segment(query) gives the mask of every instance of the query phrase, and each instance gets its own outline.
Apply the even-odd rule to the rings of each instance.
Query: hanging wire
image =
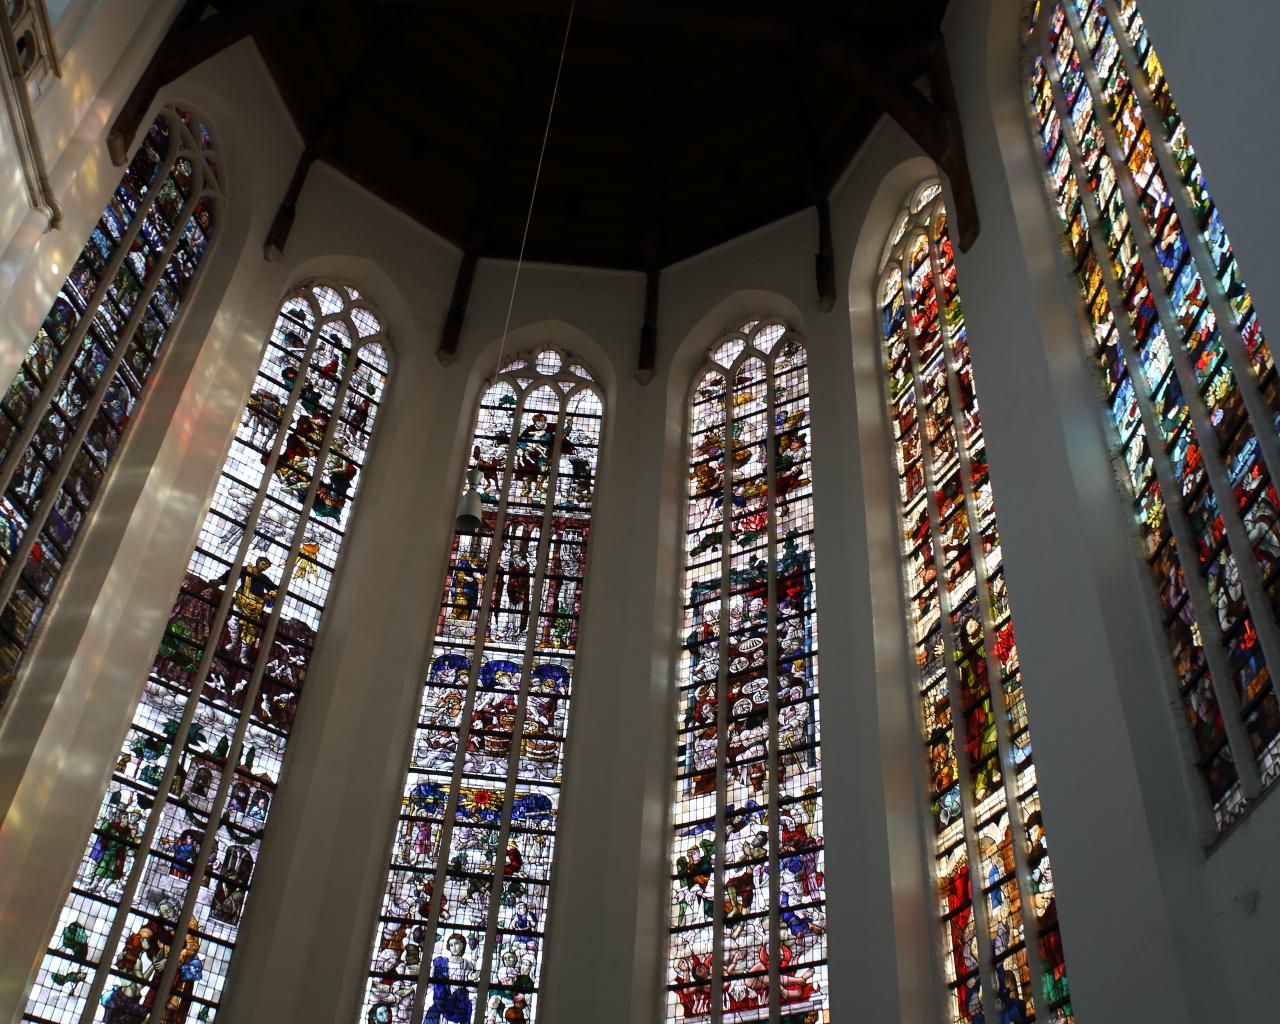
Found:
[[[497,368],[500,373],[515,300],[519,279],[544,160],[571,28],[577,0],[571,0],[543,136],[519,251],[498,355]]]

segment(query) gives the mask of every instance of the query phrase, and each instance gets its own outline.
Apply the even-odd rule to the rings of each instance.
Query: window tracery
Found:
[[[293,723],[361,480],[389,371],[382,321],[354,287],[316,282],[301,286],[286,298],[277,315],[169,618],[76,874],[33,986],[23,1021],[68,1023],[141,1021],[156,1007],[164,1007],[164,1021],[211,1020],[218,1013]]]
[[[211,242],[220,201],[216,151],[209,127],[183,109],[164,108],[145,136],[69,274],[0,404],[0,710],[4,706],[82,527],[107,476],[111,462]]]
[[[678,681],[677,754],[672,817],[667,1019],[721,1023],[776,1019],[791,1023],[829,1021],[813,530],[807,359],[800,338],[778,321],[753,321],[720,339],[697,377],[690,402],[688,493],[681,660]]]
[[[457,529],[452,544],[369,968],[360,1021],[529,1022],[537,1020],[564,759],[604,411],[599,383],[582,361],[549,346],[508,358],[482,392],[471,440],[470,467],[483,476],[483,511],[480,529]]]
[[[932,865],[950,1021],[1073,1021],[1054,891],[994,502],[944,199],[936,182],[927,182],[912,193],[882,259],[879,292],[884,367],[900,503],[903,573],[921,729],[928,765]]]
[[[1061,223],[1089,327],[1088,347],[1101,379],[1119,464],[1153,581],[1189,742],[1220,829],[1232,821],[1280,775],[1280,714],[1271,673],[1280,660],[1277,583],[1280,578],[1280,503],[1274,485],[1280,462],[1275,416],[1280,408],[1276,368],[1228,237],[1134,0],[1074,0],[1033,7],[1027,28],[1027,95],[1053,206]]]

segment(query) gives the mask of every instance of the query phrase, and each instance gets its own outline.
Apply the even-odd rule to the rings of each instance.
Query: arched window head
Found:
[[[982,428],[944,200],[936,182],[927,182],[910,195],[889,237],[878,284],[887,404],[898,484],[904,590],[932,828],[929,841],[943,969],[948,995],[945,1020],[950,1022],[1042,1020],[1063,1023],[1073,1020],[1018,656]]]
[[[1168,675],[1185,713],[1188,757],[1197,765],[1219,827],[1230,823],[1280,775],[1280,713],[1271,676],[1280,665],[1277,580],[1280,575],[1280,509],[1274,484],[1280,465],[1276,369],[1220,215],[1133,0],[1036,4],[1029,16],[1026,53],[1027,95],[1053,206],[1059,216],[1088,324],[1087,347],[1098,372],[1117,459],[1147,563],[1170,657]]]
[[[381,318],[353,287],[315,281],[291,291],[279,310],[163,635],[116,763],[95,824],[31,992],[24,1020],[72,1022],[142,1020],[153,1006],[170,1006],[175,1020],[211,1020],[218,1012],[294,724],[390,371]]]
[[[801,339],[778,320],[750,321],[714,344],[695,382],[689,408],[688,500],[676,730],[677,752],[672,818],[667,1020],[729,1022],[828,1018],[824,863],[808,379],[806,355]]]
[[[150,127],[76,261],[0,403],[0,710],[4,706],[86,519],[90,515],[120,443],[210,245],[222,197],[212,133],[200,119],[180,108],[166,107]]]
[[[470,442],[469,469],[480,471],[483,513],[481,527],[454,532],[395,832],[359,1021],[512,1021],[534,1022],[538,1017],[559,808],[604,408],[599,382],[581,360],[547,346],[510,357],[483,389]]]

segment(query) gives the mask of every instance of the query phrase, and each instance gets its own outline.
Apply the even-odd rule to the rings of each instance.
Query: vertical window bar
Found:
[[[768,974],[770,1023],[777,1024],[781,1017],[781,976],[780,963],[782,954],[780,912],[780,803],[779,668],[778,615],[770,613],[767,626],[768,720],[769,740],[768,744],[767,797],[769,829],[768,853],[769,903],[769,967]],[[778,609],[779,526],[778,503],[784,496],[779,493],[777,478],[779,446],[776,410],[778,406],[776,391],[777,376],[771,364],[766,363],[764,369],[766,384],[766,441],[765,476],[767,488],[768,558],[767,600],[769,609]]]
[[[554,528],[553,518],[559,479],[559,463],[564,432],[558,429],[553,440],[546,481],[546,506],[543,511],[535,574],[530,586],[529,607],[531,615],[527,641],[522,659],[519,701],[511,728],[511,737],[497,850],[503,857],[508,847],[520,766],[522,762],[523,731],[529,696],[537,631],[541,624],[536,616],[545,603],[544,591]],[[485,943],[477,990],[477,1013],[485,1013],[494,952],[499,908],[505,882],[505,871],[495,867],[485,928]],[[567,427],[567,399],[562,395],[557,397],[556,422]]]
[[[681,657],[676,724],[678,749],[683,742],[674,787],[669,869],[674,879],[670,904],[671,951],[668,972],[668,1020],[678,1020],[676,1004],[686,1020],[710,1020],[717,998],[712,985],[717,931],[714,926],[716,825],[726,747],[723,741],[727,720],[720,677],[725,651],[721,618],[724,581],[728,574],[729,529],[723,506],[732,499],[727,484],[727,431],[732,390],[727,371],[714,366],[700,372],[691,391],[689,441],[691,469],[686,479],[686,528],[684,580],[685,650]],[[710,795],[711,850],[707,851],[705,802]],[[707,648],[715,642],[715,670],[707,679]],[[706,729],[713,728],[711,762],[707,764]],[[708,551],[717,553],[702,566],[695,563]],[[720,504],[713,524],[706,513]],[[715,604],[707,600],[714,579]],[[695,511],[704,512],[701,522],[694,524]],[[708,617],[713,606],[717,615],[713,626]],[[712,885],[710,900],[705,896],[708,881]],[[680,778],[687,767],[688,779]]]
[[[91,1021],[101,1004],[109,1014],[131,1014],[136,1007],[171,1003],[207,1018],[220,1002],[253,869],[278,783],[297,700],[336,563],[387,373],[376,317],[349,302],[360,299],[354,289],[311,285],[282,307],[222,472],[106,798],[24,1019]],[[281,584],[252,607],[240,600],[243,567],[252,548],[286,551]],[[236,765],[237,789],[248,779],[258,787],[258,805],[227,805],[233,786],[227,765]],[[272,378],[272,361],[295,370],[288,386]],[[217,836],[223,829],[234,841],[216,865]],[[227,662],[221,640],[224,627],[230,631],[236,665]],[[351,400],[348,389],[358,376],[367,395]],[[204,580],[205,566],[228,570],[219,580]],[[215,611],[206,595],[226,581]],[[88,967],[94,972],[86,999],[79,995]],[[241,757],[250,725],[257,747]],[[292,610],[286,635],[278,633],[286,605]],[[271,699],[260,688],[269,670],[272,682]],[[126,774],[134,756],[150,765]],[[217,750],[200,750],[221,731]],[[251,773],[255,752],[263,754],[258,774]],[[265,621],[259,621],[268,601],[276,603]],[[114,883],[122,883],[118,899],[108,895]],[[278,340],[293,341],[296,352],[287,351]],[[341,445],[335,440],[340,422],[345,432]],[[121,946],[126,924],[134,931]],[[318,299],[320,317],[308,311]],[[318,347],[322,331],[329,349]],[[315,429],[322,411],[326,427]],[[109,977],[116,983],[103,995]]]
[[[1110,252],[1121,247],[1122,241],[1115,238],[1115,219],[1103,222],[1095,189],[1082,191],[1083,206],[1095,250],[1100,274],[1117,330],[1117,343],[1130,370],[1134,399],[1147,437],[1163,438],[1165,443],[1148,449],[1161,494],[1180,494],[1169,446],[1176,440],[1164,427],[1154,406],[1153,387],[1148,375],[1148,364],[1156,369],[1157,382],[1170,371],[1160,369],[1161,357],[1154,357],[1150,364],[1141,355],[1135,330],[1136,311],[1128,311]],[[1203,574],[1195,570],[1189,576],[1182,574],[1196,620],[1211,622],[1204,653],[1217,702],[1225,714],[1224,724],[1239,784],[1246,795],[1256,788],[1256,781],[1250,778],[1250,757],[1240,758],[1243,729],[1238,728],[1234,692],[1221,681],[1231,678],[1226,647]],[[1192,525],[1181,501],[1163,506],[1178,551],[1189,552],[1198,571],[1199,561]],[[1054,85],[1054,103],[1067,124],[1072,124],[1065,100],[1065,92],[1048,38],[1044,43],[1049,78]],[[1080,148],[1078,129],[1069,127],[1063,130],[1062,143],[1068,147],[1075,167],[1089,166]],[[1166,360],[1172,360],[1162,327],[1145,342],[1148,353],[1163,344]],[[1100,149],[1095,154],[1104,167],[1110,159]],[[1096,126],[1097,114],[1090,105],[1089,125]],[[1196,426],[1189,424],[1184,428],[1195,437]],[[1181,405],[1181,388],[1176,399],[1168,400]]]
[[[316,458],[316,469],[307,487],[281,572],[281,590],[286,590],[293,577],[328,456],[332,447],[356,361],[353,352],[348,360],[333,401],[333,415],[329,418]],[[204,878],[216,840],[217,828],[206,829],[191,875],[192,882],[176,921],[170,954],[166,959],[161,979],[156,988],[155,1006],[168,1006],[179,966],[188,963],[178,951],[189,952],[188,936],[190,927],[199,925],[194,914],[201,886],[195,880]],[[256,707],[263,678],[286,601],[286,594],[280,594],[261,632],[255,667],[246,688],[244,708]],[[227,763],[241,764],[247,730],[252,718],[252,712],[240,714],[230,745]],[[209,821],[221,822],[226,812],[228,798],[237,772],[225,772],[220,780]],[[259,496],[260,503],[266,493],[265,487]]]
[[[532,389],[524,389],[512,412],[510,437],[500,487],[481,598],[481,603],[471,653],[468,687],[457,736],[457,746],[443,818],[438,831],[438,851],[429,919],[423,934],[420,972],[424,967],[428,971],[424,984],[421,975],[416,979],[410,1021],[422,1020],[427,993],[430,989],[435,951],[438,944],[444,903],[448,892],[450,873],[449,855],[466,766],[466,752],[469,748],[483,652],[486,646],[486,635],[496,599],[495,587],[507,524],[509,500],[517,481],[515,471],[517,426],[522,425]],[[480,537],[483,532],[483,523],[472,536]]]
[[[1041,812],[1011,613],[1001,582],[1003,571],[996,513],[982,456],[985,446],[954,259],[939,184],[927,181],[910,194],[885,245],[878,290],[887,392],[903,520],[903,582],[912,614],[921,731],[929,751],[933,834],[931,842],[948,997],[947,1020],[958,1024],[982,1018],[1067,1024],[1074,1019],[1057,921],[1056,902]],[[957,757],[955,735],[963,726],[966,757]],[[1027,936],[1028,912],[1036,928]]]
[[[778,835],[779,859],[776,872],[778,931],[777,966],[779,1011],[784,1024],[813,1011],[826,1021],[826,924],[822,866],[825,862],[821,812],[820,735],[817,632],[815,619],[816,571],[813,541],[812,488],[808,368],[803,344],[791,331],[779,334],[777,325],[758,334],[755,345],[769,349],[766,365],[773,391],[768,413],[773,445],[765,460],[775,488],[769,492],[774,558],[771,565],[776,603],[770,618],[779,656],[770,669],[778,712],[776,791],[779,810],[773,818]],[[787,701],[783,704],[784,666]]]
[[[112,457],[127,423],[128,409],[118,405],[137,403],[137,391],[121,367],[146,331],[142,323],[148,314],[162,324],[156,346],[172,328],[207,247],[207,235],[199,252],[191,252],[190,233],[203,234],[194,220],[196,211],[217,198],[217,182],[203,149],[212,143],[207,129],[176,108],[167,108],[149,130],[78,259],[10,387],[0,423],[13,419],[10,403],[20,408],[31,400],[29,383],[53,347],[56,351],[52,363],[37,372],[44,378],[39,392],[21,415],[16,435],[7,438],[0,473],[5,498],[0,512],[6,538],[0,545],[0,609],[0,642],[11,678],[30,645]],[[168,237],[139,282],[131,256],[153,247],[162,233],[151,223],[152,234],[138,238],[155,213]],[[157,200],[168,188],[180,195],[177,173],[183,167],[188,191],[177,213],[165,214]],[[74,488],[65,489],[70,473],[83,463],[97,480],[86,498],[79,477]],[[60,342],[57,327],[48,330],[60,308],[79,318]],[[106,362],[92,367],[96,379],[86,380],[74,364],[105,351]],[[145,387],[156,353],[138,350],[140,384]],[[154,153],[152,177],[145,183],[134,179],[135,168]],[[152,301],[162,283],[173,304],[163,314]],[[113,246],[100,272],[93,269],[94,255],[101,259],[103,243]],[[97,429],[98,449],[86,443],[93,429]],[[99,415],[108,394],[119,396]],[[142,196],[133,196],[130,186],[146,188]],[[156,146],[165,139],[166,152],[161,156]],[[165,278],[176,272],[177,289]],[[87,297],[81,289],[94,281]],[[67,407],[54,405],[60,395]],[[127,295],[129,283],[138,290]]]
[[[722,528],[721,569],[717,626],[718,658],[716,677],[717,740],[713,868],[711,887],[713,950],[710,1001],[710,1024],[722,1024],[724,1009],[725,975],[724,954],[725,906],[726,806],[728,786],[728,732],[730,717],[728,702],[728,656],[732,630],[730,610],[733,563],[732,552],[732,517],[735,470],[733,457],[737,391],[737,368],[731,366],[725,374],[726,395],[722,461],[723,497],[721,508]]]
[[[182,756],[189,743],[191,726],[200,707],[200,685],[193,683],[186,701],[182,717],[170,745],[163,774],[156,787],[157,798],[133,853],[132,867],[118,903],[118,908],[102,949],[112,954],[118,949],[129,915],[118,911],[135,904],[139,886],[150,859],[145,852],[153,849],[165,806],[163,795],[172,791]],[[246,528],[229,571],[228,582],[210,626],[210,637],[219,637],[230,614],[235,591],[231,581],[237,579],[252,547],[253,531]],[[286,435],[285,425],[294,414],[305,377],[300,373],[291,392],[274,441],[268,473],[274,472]],[[99,970],[93,980],[83,1009],[78,1015],[81,1024],[89,1024],[93,1018],[109,977],[107,970]],[[195,675],[196,680],[206,680],[217,653],[216,642],[206,646]],[[318,329],[308,339],[304,365],[310,366],[318,335]],[[256,516],[264,496],[259,494],[251,514]],[[99,964],[112,962],[111,956],[104,956]]]
[[[1258,560],[1247,557],[1254,550],[1240,517],[1240,509],[1225,467],[1212,446],[1201,448],[1205,467],[1229,544],[1223,549],[1232,552],[1238,578],[1235,585],[1243,587],[1246,608],[1257,609],[1265,614],[1250,616],[1269,666],[1280,665],[1280,634],[1271,613]],[[1184,262],[1185,269],[1178,275],[1165,271],[1154,252],[1148,215],[1138,199],[1136,182],[1128,169],[1127,155],[1117,133],[1116,120],[1120,118],[1119,99],[1105,90],[1090,56],[1084,56],[1081,63],[1095,102],[1113,113],[1111,117],[1097,119],[1119,173],[1118,187],[1127,207],[1130,223],[1149,282],[1165,279],[1168,289],[1177,290],[1189,269],[1196,283],[1193,288],[1202,292],[1205,288],[1193,261]],[[1186,348],[1175,343],[1170,346],[1171,358],[1197,431],[1203,440],[1216,436]],[[1154,288],[1150,291],[1170,338],[1181,339],[1184,332],[1169,290]],[[1077,52],[1089,53],[1074,5],[1066,5],[1067,18],[1077,39]],[[1225,568],[1218,577],[1218,605],[1232,601],[1230,579]],[[1246,419],[1237,430],[1251,436],[1253,428]],[[1135,126],[1140,147],[1144,128],[1139,120]],[[1192,291],[1183,300],[1189,310],[1195,295]],[[1179,226],[1180,240],[1186,237]]]
[[[686,654],[682,657],[680,735],[672,837],[673,875],[667,1019],[790,1022],[814,1011],[825,1022],[825,918],[822,901],[816,654],[813,625],[807,374],[802,345],[782,324],[753,321],[715,345],[691,395],[690,478],[685,566]],[[714,678],[716,765],[705,765],[709,712],[705,700]],[[702,808],[698,792],[714,766],[714,807]],[[701,921],[689,926],[685,915],[701,907]],[[788,685],[785,708],[781,683],[785,663]],[[699,557],[718,546],[714,563]],[[716,600],[704,601],[713,583]],[[694,775],[683,777],[691,758]]]
[[[576,648],[603,410],[592,376],[581,363],[549,348],[510,357],[484,389],[475,421],[471,465],[485,473],[496,494],[486,496],[481,530],[455,532],[392,853],[361,1019],[457,1019],[478,1015],[500,1020],[513,1011],[534,1021],[541,982],[545,906],[551,886],[572,661]]]
[[[1029,726],[1023,733],[1026,744],[1018,758],[1010,736],[1009,717],[1020,698],[1021,686],[1011,700],[1003,695],[1016,677],[1006,680],[1004,665],[993,647],[1002,641],[997,628],[1006,630],[1012,650],[1013,618],[1006,599],[1006,611],[997,617],[992,574],[983,545],[984,528],[981,503],[974,491],[978,477],[970,451],[970,434],[985,455],[985,440],[975,395],[971,398],[973,430],[964,422],[965,407],[960,390],[961,362],[969,367],[968,343],[942,196],[926,209],[938,307],[938,321],[942,332],[950,415],[958,452],[965,509],[969,519],[968,544],[976,575],[983,634],[981,645],[986,664],[987,696],[996,734],[997,755],[1002,768],[1002,805],[1014,861],[1014,881],[1019,894],[1019,907],[1009,911],[1009,928],[1021,932],[1026,964],[1018,964],[1019,941],[1010,933],[1003,954],[995,959],[993,979],[998,1001],[1017,997],[1012,988],[1004,986],[1001,974],[1011,962],[1017,971],[1018,990],[1025,997],[1029,991],[1041,1019],[1050,1020],[1062,1001],[1050,998],[1044,989],[1049,977],[1041,956],[1039,921],[1034,911],[1026,846],[1016,838],[1028,835],[1022,807],[1035,790],[1035,769],[1031,751]],[[997,891],[985,877],[981,889],[985,906],[994,905]],[[989,495],[990,521],[987,527],[998,548],[998,526],[993,502]],[[979,849],[979,876],[982,872],[981,834],[975,832]],[[1000,811],[992,807],[991,821],[998,824]],[[1012,1013],[1006,1005],[997,1005],[1002,1017]],[[990,490],[989,472],[984,463],[981,469]],[[1036,934],[1026,927],[1029,911]],[[1000,896],[1001,902],[1012,902],[1007,890]],[[955,295],[947,302],[948,282]],[[1004,574],[1003,559],[994,571]]]
[[[1121,30],[1111,32],[1147,125],[1157,125],[1152,148],[1166,182],[1175,183],[1169,192],[1182,224],[1194,226],[1185,235],[1197,266],[1212,269],[1205,291],[1223,329],[1223,340],[1253,423],[1272,423],[1280,406],[1276,368],[1263,334],[1213,199],[1206,188],[1198,160],[1164,78],[1162,68],[1146,37],[1135,3],[1127,4],[1132,23],[1127,30],[1122,5],[1113,0],[1091,3],[1091,10],[1105,15]],[[1258,437],[1266,455],[1272,481],[1280,477],[1280,446],[1273,430],[1260,430]],[[1213,252],[1205,234],[1213,240]],[[1164,103],[1156,101],[1156,90]]]
[[[909,234],[902,260],[904,297],[906,301],[910,365],[915,394],[917,422],[921,425],[921,447],[925,477],[930,541],[934,563],[936,592],[939,603],[953,731],[969,727],[962,696],[958,666],[962,658],[953,629],[957,610],[952,607],[951,595],[944,585],[947,569],[944,556],[941,513],[938,498],[944,482],[939,476],[934,443],[927,436],[928,411],[924,396],[924,377],[921,364],[921,344],[914,300],[915,278],[922,269],[932,275],[927,236],[923,233]],[[971,796],[976,791],[969,760],[957,753],[955,762],[960,786],[973,938],[965,937],[965,946],[976,952],[977,961],[971,968],[975,994],[958,970],[954,992],[963,1003],[958,1020],[967,1021],[977,1016],[971,995],[978,994],[981,1015],[988,1020],[1000,1019],[992,990],[986,980],[992,977],[990,934],[979,867],[981,860],[976,843],[976,817]],[[952,472],[959,475],[959,465]]]
[[[123,230],[121,237],[99,276],[97,285],[87,300],[74,327],[64,341],[55,362],[48,372],[44,386],[28,413],[26,421],[16,437],[11,440],[0,468],[0,484],[7,493],[22,456],[30,444],[58,390],[58,384],[64,381],[86,335],[95,321],[95,313],[104,302],[148,214],[154,206],[160,184],[168,179],[181,153],[181,146],[177,143],[178,130],[170,127],[168,151],[157,167],[142,201]],[[151,145],[155,126],[143,139],[143,145]],[[164,265],[157,263],[153,270],[157,275]],[[181,232],[175,228],[172,237],[179,237]],[[100,385],[109,379],[104,372]],[[137,303],[135,308],[143,308],[145,303]],[[198,194],[193,188],[191,199]]]
[[[1189,639],[1196,647],[1184,646],[1186,667],[1179,666],[1179,687],[1188,715],[1213,724],[1219,707],[1227,746],[1202,739],[1198,756],[1221,825],[1239,813],[1240,800],[1257,789],[1246,744],[1233,690],[1225,684],[1232,677],[1223,635],[1200,563],[1195,535],[1177,483],[1173,452],[1179,451],[1191,489],[1194,479],[1187,455],[1171,446],[1180,444],[1198,450],[1196,427],[1186,414],[1182,388],[1169,368],[1173,355],[1160,322],[1144,323],[1141,304],[1128,305],[1116,274],[1121,266],[1140,271],[1133,288],[1148,288],[1142,262],[1116,233],[1132,232],[1124,206],[1105,219],[1095,197],[1099,168],[1114,183],[1091,94],[1074,64],[1083,128],[1073,119],[1054,47],[1074,49],[1063,5],[1057,4],[1049,17],[1051,29],[1040,34],[1041,68],[1047,80],[1052,108],[1062,126],[1057,144],[1068,181],[1092,166],[1091,188],[1076,190],[1088,228],[1081,237],[1086,250],[1092,237],[1094,270],[1103,290],[1090,310],[1100,327],[1098,302],[1112,310],[1110,327],[1127,369],[1143,435],[1163,441],[1147,448],[1159,500],[1153,505],[1142,489],[1138,470],[1130,467],[1140,519],[1153,534],[1147,552],[1157,587],[1163,589],[1166,629],[1173,631],[1181,618],[1175,585],[1185,586],[1193,616]],[[1173,550],[1159,540],[1159,521],[1164,518],[1173,536]],[[1080,131],[1096,139],[1088,159],[1081,148]],[[1153,389],[1159,386],[1167,412],[1162,420]],[[1208,672],[1197,672],[1195,648],[1200,648]],[[1193,569],[1189,574],[1181,569],[1188,556]],[[1079,256],[1081,266],[1088,266],[1089,256]],[[1059,160],[1046,150],[1046,160]],[[1089,279],[1082,275],[1082,291]]]

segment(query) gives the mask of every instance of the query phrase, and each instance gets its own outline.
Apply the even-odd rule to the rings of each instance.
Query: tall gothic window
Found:
[[[1273,483],[1280,468],[1276,369],[1229,240],[1133,0],[1034,4],[1028,24],[1028,97],[1047,171],[1046,181],[1061,222],[1090,329],[1089,349],[1101,381],[1120,468],[1153,580],[1190,743],[1221,828],[1280,775],[1280,713],[1271,676],[1280,659],[1276,614],[1280,568],[1280,506]]]
[[[220,200],[217,161],[209,128],[186,111],[172,107],[163,109],[143,140],[76,261],[0,404],[0,710],[4,704],[122,437],[209,246]]]
[[[672,820],[667,1019],[708,1021],[829,1021],[818,695],[818,677],[807,361],[801,340],[778,321],[753,321],[720,339],[697,377],[690,404],[688,497],[683,600],[683,646],[678,679],[677,754]]]
[[[1057,921],[1056,904],[984,442],[943,196],[935,181],[916,189],[896,222],[882,261],[879,296],[888,402],[901,504],[903,575],[911,631],[922,742],[927,756],[933,874],[950,1022],[1039,1020],[1063,1024],[1074,1020]]]
[[[363,1021],[532,1022],[537,1018],[562,776],[603,415],[600,387],[583,363],[551,347],[510,357],[483,390],[472,436],[470,466],[483,477],[483,513],[480,527],[454,533],[391,854],[361,1016]]]
[[[282,304],[161,640],[72,885],[33,987],[23,1020],[47,1022],[139,1021],[161,1006],[166,1021],[212,1020],[218,1011],[290,735],[386,384],[388,364],[381,321],[356,290],[314,282],[296,289]]]

